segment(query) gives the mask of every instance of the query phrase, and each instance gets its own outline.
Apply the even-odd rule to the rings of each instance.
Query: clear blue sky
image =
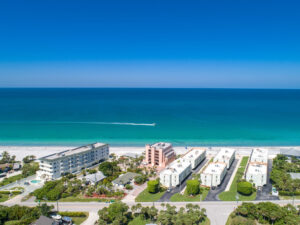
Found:
[[[0,1],[0,87],[166,87],[277,88],[300,88],[300,1],[253,0],[225,1],[204,0],[186,1],[161,1],[152,0],[126,1],[52,0]]]

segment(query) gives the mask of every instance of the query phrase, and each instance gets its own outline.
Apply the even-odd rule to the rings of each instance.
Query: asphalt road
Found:
[[[238,159],[235,159],[231,166],[227,172],[220,186],[216,187],[214,190],[212,189],[211,188],[207,196],[204,201],[220,201],[218,197],[219,194],[225,190],[228,183],[231,177],[238,162]]]
[[[264,186],[263,186],[261,190],[257,190],[256,200],[279,200],[279,197],[277,196],[273,196],[270,194],[272,190],[272,185],[270,179],[270,175],[272,168],[272,164],[273,162],[270,158],[268,161],[267,182],[268,183]]]
[[[186,181],[190,179],[192,179],[192,175],[195,174],[197,174],[200,170],[206,163],[209,160],[206,158],[194,169],[193,169],[191,174],[184,180],[182,184],[174,188],[169,192],[167,192],[157,201],[160,202],[165,202],[170,200],[171,196],[182,191],[186,185]]]
[[[237,202],[233,201],[229,202],[212,201],[208,202],[166,202],[164,203],[176,206],[177,208],[184,207],[187,203],[198,204],[202,208],[206,208],[207,215],[211,222],[211,225],[225,225],[229,215],[237,206],[241,204],[241,202]],[[108,203],[92,202],[59,202],[59,211],[86,211],[90,212],[94,216],[94,220],[98,219],[94,214],[104,207],[110,206]],[[142,206],[150,206],[154,205],[157,209],[164,209],[161,207],[161,203],[141,202]],[[292,204],[292,200],[279,200],[275,201],[269,201],[281,205],[285,205],[289,203]],[[35,207],[38,204],[34,202],[20,202],[20,205]],[[134,202],[125,202],[130,207],[137,204]],[[300,200],[295,200],[295,204],[300,205]],[[51,203],[46,203],[49,205],[54,205],[56,210],[56,203]],[[3,203],[0,205],[4,205],[11,206],[15,204],[7,204]],[[257,203],[261,201],[255,201],[252,203]],[[88,220],[91,221],[92,219]]]

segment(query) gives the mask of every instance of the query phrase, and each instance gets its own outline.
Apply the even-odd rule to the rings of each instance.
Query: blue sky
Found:
[[[212,0],[184,1],[78,1],[74,0],[42,1],[0,1],[0,87],[174,87],[237,88],[300,88],[300,3],[296,1],[216,1]]]

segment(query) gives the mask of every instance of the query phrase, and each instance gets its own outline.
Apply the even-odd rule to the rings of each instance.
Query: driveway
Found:
[[[213,191],[211,188],[207,196],[204,201],[220,201],[218,197],[218,195],[226,189],[227,184],[229,181],[231,177],[234,172],[235,168],[236,167],[239,160],[237,159],[235,159],[230,168],[227,172],[220,186],[216,187]]]
[[[279,200],[279,197],[277,196],[273,196],[270,194],[272,190],[272,186],[270,178],[270,174],[272,169],[272,164],[273,162],[270,158],[268,161],[267,182],[268,183],[264,186],[263,186],[261,190],[257,190],[256,200]]]
[[[172,189],[170,192],[166,192],[158,201],[158,202],[162,202],[169,201],[172,195],[173,195],[180,192],[184,189],[186,185],[186,181],[190,179],[191,179],[193,174],[197,174],[200,170],[206,163],[209,160],[206,158],[194,169],[193,169],[191,174],[184,180],[182,184]]]

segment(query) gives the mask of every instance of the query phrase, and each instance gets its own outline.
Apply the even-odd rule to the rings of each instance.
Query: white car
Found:
[[[275,187],[272,187],[272,195],[274,196],[278,196],[278,192]]]

